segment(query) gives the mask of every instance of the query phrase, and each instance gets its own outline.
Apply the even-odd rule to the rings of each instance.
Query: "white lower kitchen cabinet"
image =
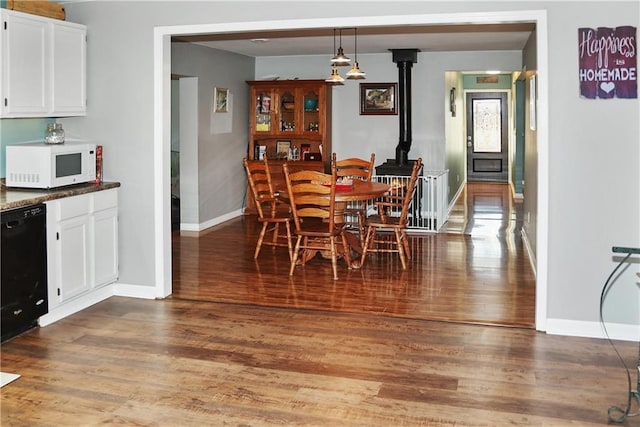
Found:
[[[96,245],[94,247],[94,282],[99,286],[117,281],[118,275],[118,224],[117,207],[112,207],[96,210],[93,217],[93,226]]]
[[[49,323],[112,295],[103,289],[118,279],[118,188],[111,189],[58,199],[47,202],[47,241],[48,289],[49,313],[41,318],[41,323]]]
[[[52,227],[55,231],[55,240],[48,238],[48,257],[49,305],[50,309],[55,302],[64,302],[91,289],[90,260],[90,216],[88,213],[58,220],[56,226]],[[89,202],[88,197],[80,197],[80,199],[72,200],[71,203]],[[51,210],[48,205],[47,210]],[[48,229],[50,224],[48,220]],[[55,284],[55,292],[53,287]]]

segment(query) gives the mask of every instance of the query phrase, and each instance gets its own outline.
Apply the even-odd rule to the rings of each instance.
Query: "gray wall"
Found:
[[[465,182],[466,172],[466,120],[465,115],[463,81],[462,74],[456,71],[445,72],[445,80],[446,82],[445,93],[449,93],[451,88],[456,88],[455,111],[456,113],[454,117],[450,111],[450,104],[449,99],[445,98],[442,108],[445,110],[445,132],[446,138],[445,169],[448,169],[448,199],[450,207],[454,199],[460,192]]]
[[[237,196],[245,193],[246,180],[241,161],[247,153],[248,141],[248,88],[246,81],[254,78],[254,58],[185,43],[172,43],[172,73],[198,78],[198,94],[197,98],[198,114],[197,164],[189,166],[197,168],[198,208],[197,222],[190,225],[205,224],[230,212],[242,210],[243,200]],[[229,113],[212,113],[213,87],[228,88],[231,100]],[[228,119],[232,124],[226,129]]]
[[[465,124],[462,104],[458,105],[456,118],[451,118],[449,111],[449,89],[457,83],[445,79],[447,71],[474,71],[498,68],[506,72],[521,70],[522,54],[518,51],[486,51],[482,52],[420,52],[411,70],[412,92],[412,145],[409,158],[423,157],[426,170],[440,171],[449,168],[449,201],[456,194],[465,177],[466,151],[464,139],[458,131]],[[332,112],[333,128],[332,145],[338,157],[368,157],[371,152],[376,152],[377,165],[395,156],[395,148],[399,139],[399,129],[398,116],[368,116],[359,114],[359,81],[346,80],[343,86],[333,87],[333,107]],[[282,79],[303,78],[326,78],[330,72],[326,56],[299,56],[271,58],[257,58],[256,63],[256,77],[276,75]],[[398,82],[398,67],[392,60],[392,54],[374,54],[359,55],[360,68],[368,74],[365,82]],[[463,85],[457,84],[457,95],[462,103]],[[501,79],[506,81],[506,88],[510,89],[510,75]]]
[[[286,2],[278,5],[273,2],[93,2],[66,4],[67,19],[88,25],[89,36],[88,69],[88,117],[65,120],[65,128],[88,138],[99,140],[105,147],[105,178],[121,180],[120,237],[120,278],[122,282],[152,287],[156,285],[154,205],[154,151],[162,143],[154,140],[154,100],[153,84],[154,28],[158,26],[327,17],[407,15],[458,12],[546,9],[548,18],[549,59],[548,115],[549,125],[548,170],[541,171],[548,177],[550,192],[539,196],[548,201],[548,234],[538,252],[545,251],[548,258],[547,284],[548,325],[598,321],[599,292],[603,281],[614,265],[610,251],[612,245],[640,246],[640,205],[638,160],[640,156],[637,100],[588,101],[578,98],[577,59],[577,27],[639,25],[638,2],[370,2],[365,9],[362,2],[341,2],[339,9],[327,8],[325,2]],[[444,108],[445,85],[442,79],[427,81],[421,90],[438,100],[434,110],[428,99],[414,114],[425,118],[424,130],[413,135],[430,167],[443,167],[444,151]],[[347,127],[347,116],[336,114],[337,126],[352,129],[348,135],[334,140],[335,150],[344,156],[353,149],[347,140],[371,141],[370,151],[380,150],[380,157],[391,156],[391,149],[382,148],[381,141],[396,137],[391,121],[372,132],[365,121],[363,128]],[[614,321],[639,324],[639,301],[634,269],[629,269],[618,291],[612,293],[608,300],[609,313]],[[439,53],[421,53],[420,64],[430,64],[439,75],[465,65],[450,55]],[[391,66],[377,72],[375,66],[364,66],[368,59],[362,54],[361,63],[373,82],[392,79]],[[234,194],[232,205],[237,206],[243,194]],[[343,108],[353,116],[353,103]],[[229,164],[237,164],[240,158],[226,159]]]
[[[521,70],[522,53],[513,51],[481,52],[418,52],[418,62],[413,64],[411,73],[412,85],[412,145],[409,158],[422,157],[427,170],[442,170],[446,168],[445,105],[449,98],[449,93],[445,83],[445,71],[473,71],[500,68],[504,70]],[[379,163],[394,156],[399,137],[398,128],[398,116],[371,116],[359,114],[359,83],[355,80],[333,88],[333,107],[332,111],[333,131],[332,141],[333,149],[339,157],[366,157],[373,151]],[[298,57],[258,58],[256,62],[256,77],[277,74],[281,79],[294,78],[326,78],[330,72],[326,56],[306,56]],[[389,54],[366,54],[357,56],[361,69],[367,73],[366,82],[398,82],[398,68]]]
[[[524,149],[525,153],[524,178],[523,192],[524,196],[523,208],[524,212],[523,233],[533,253],[537,253],[537,232],[538,210],[538,144],[536,131],[532,130],[530,120],[531,116],[530,107],[530,78],[536,71],[536,64],[534,52],[536,51],[536,38],[533,36],[529,38],[523,54],[524,60],[523,66],[527,69],[527,77],[524,88],[525,96],[525,121],[524,125],[525,137]]]

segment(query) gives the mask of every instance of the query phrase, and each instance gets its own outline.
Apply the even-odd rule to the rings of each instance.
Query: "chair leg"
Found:
[[[338,279],[337,272],[337,256],[335,244],[335,240],[334,236],[329,237],[330,243],[331,259],[333,275],[333,280],[337,280]]]
[[[358,228],[359,236],[361,247],[364,247],[365,237],[365,220],[366,214],[362,212],[364,211],[359,211],[358,214]]]
[[[297,262],[300,249],[300,247],[302,236],[298,236],[297,239],[291,262],[289,275],[292,276],[295,268],[296,262]]]
[[[402,239],[402,233],[400,229],[394,228],[394,232],[396,239],[396,243],[398,252],[401,262],[403,269],[407,268],[405,253],[404,245]]]
[[[406,259],[410,260],[411,258],[411,253],[410,246],[408,241],[408,237],[405,230],[403,230],[401,231],[402,235],[402,239],[404,246]]]
[[[370,244],[373,244],[373,240],[375,239],[375,231],[374,227],[370,226],[368,227],[367,228],[366,235],[360,262],[360,267],[362,268],[363,267]]]
[[[350,247],[347,241],[346,235],[344,229],[341,234],[343,249],[344,249],[345,259],[348,269],[352,269]]]
[[[259,235],[254,254],[254,259],[257,259],[259,255],[261,248],[266,232],[268,226],[268,222],[263,222],[263,225]]]
[[[272,235],[272,243],[275,244],[276,244],[278,240],[279,230],[279,223],[275,223]]]
[[[293,252],[292,237],[290,224],[291,223],[287,222],[285,223],[287,238],[287,242],[289,257],[291,261],[293,258]]]

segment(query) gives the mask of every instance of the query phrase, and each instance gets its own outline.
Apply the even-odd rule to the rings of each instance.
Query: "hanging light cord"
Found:
[[[333,50],[332,54],[335,54],[336,52],[336,28],[334,28],[333,31]]]
[[[623,423],[628,417],[639,416],[640,412],[631,413],[631,408],[634,398],[640,407],[640,342],[639,344],[637,381],[636,390],[632,390],[632,384],[630,371],[623,358],[609,336],[603,317],[603,306],[605,297],[613,282],[612,281],[617,272],[626,262],[632,254],[640,254],[640,248],[631,248],[613,247],[613,252],[627,254],[614,269],[610,274],[606,281],[601,293],[600,302],[600,321],[603,327],[606,339],[608,340],[626,370],[628,387],[628,398],[626,408],[622,408],[618,406],[613,406],[609,407],[607,412],[610,420],[617,423]]]
[[[357,59],[357,28],[358,27],[354,28],[354,34],[355,38],[354,42],[355,54],[355,60],[356,64],[358,62]]]

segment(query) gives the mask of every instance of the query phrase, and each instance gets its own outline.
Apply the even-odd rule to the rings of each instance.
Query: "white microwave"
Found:
[[[6,187],[34,188],[47,189],[95,181],[96,175],[96,145],[84,142],[68,141],[62,144],[47,144],[43,142],[27,143],[6,146]]]

